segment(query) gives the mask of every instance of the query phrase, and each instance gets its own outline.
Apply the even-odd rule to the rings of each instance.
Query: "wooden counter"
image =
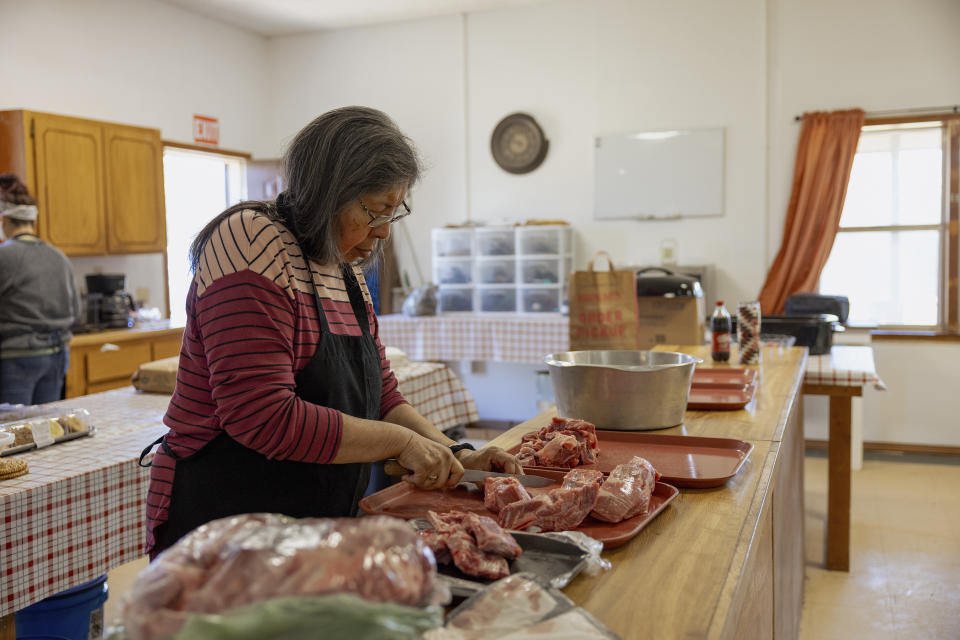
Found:
[[[595,577],[579,576],[564,592],[623,638],[788,638],[797,638],[802,607],[803,569],[803,442],[800,395],[806,360],[806,349],[763,348],[757,397],[745,410],[732,412],[687,411],[685,425],[655,432],[661,434],[735,438],[751,442],[755,448],[739,473],[722,487],[710,489],[682,489],[679,497],[632,541],[603,555],[613,563],[613,569]],[[518,443],[523,434],[546,424],[555,412],[547,412],[504,433],[489,444],[509,448]],[[684,351],[705,359],[702,367],[712,367],[708,347],[662,347],[666,350]]]
[[[132,375],[141,364],[179,354],[182,341],[183,326],[171,326],[169,320],[147,324],[128,329],[118,329],[73,336],[70,342],[70,367],[66,376],[66,397],[71,398],[128,386]]]

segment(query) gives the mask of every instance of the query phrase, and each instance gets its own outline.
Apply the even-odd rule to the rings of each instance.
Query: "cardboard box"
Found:
[[[640,344],[639,348],[646,350],[660,344],[685,345],[700,345],[704,343],[705,328],[704,324],[705,312],[703,297],[642,297],[638,297],[639,317],[638,335]]]

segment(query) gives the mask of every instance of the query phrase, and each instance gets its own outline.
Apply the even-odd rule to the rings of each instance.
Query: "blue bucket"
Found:
[[[85,640],[102,637],[103,627],[103,606],[108,597],[107,574],[98,578],[52,596],[16,612],[15,617],[16,639],[39,638],[73,640]]]

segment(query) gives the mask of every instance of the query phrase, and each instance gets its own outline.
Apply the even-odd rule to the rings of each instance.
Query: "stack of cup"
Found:
[[[742,302],[738,304],[737,315],[737,333],[739,349],[739,364],[757,364],[760,360],[760,338],[761,310],[759,302]]]

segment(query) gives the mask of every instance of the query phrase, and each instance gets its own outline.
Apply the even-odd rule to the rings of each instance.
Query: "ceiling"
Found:
[[[161,0],[186,10],[266,36],[278,36],[432,17],[541,3],[547,0]]]

